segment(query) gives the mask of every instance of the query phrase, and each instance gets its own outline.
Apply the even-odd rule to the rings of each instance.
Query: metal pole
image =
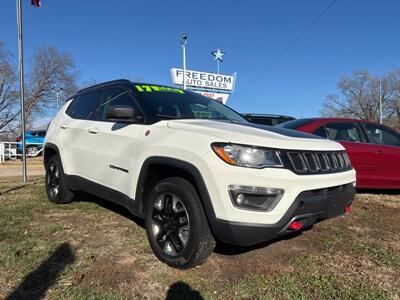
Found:
[[[22,9],[21,0],[17,0],[17,14],[18,36],[18,43],[19,65],[19,69],[20,91],[21,113],[21,122],[22,144],[22,148],[23,182],[27,182],[27,174],[26,155],[26,151],[25,128],[25,111],[24,88],[24,77],[23,54],[23,34],[22,13]]]
[[[185,81],[186,73],[186,42],[185,40],[182,44],[183,56],[183,89],[186,90],[186,79]]]
[[[220,62],[217,58],[217,74],[221,73],[220,72]]]
[[[57,101],[57,113],[59,110],[59,92],[56,93]]]
[[[380,77],[379,81],[380,85],[379,86],[379,106],[380,120],[380,124],[382,124],[382,80]]]

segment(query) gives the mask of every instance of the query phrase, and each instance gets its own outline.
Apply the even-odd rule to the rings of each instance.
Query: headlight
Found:
[[[224,161],[229,164],[237,166],[256,168],[271,167],[283,167],[283,164],[280,158],[278,150],[265,148],[261,148],[250,146],[234,144],[219,143],[215,143],[211,145],[215,153]]]

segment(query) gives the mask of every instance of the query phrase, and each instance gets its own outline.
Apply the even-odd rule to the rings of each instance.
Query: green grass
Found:
[[[261,299],[355,299],[390,299],[390,294],[376,286],[372,286],[359,279],[350,280],[346,280],[335,275],[314,273],[307,273],[303,271],[289,274],[275,276],[270,278],[260,275],[251,275],[239,282],[229,287],[224,296],[232,295],[236,298]]]
[[[169,292],[177,299],[193,299],[200,295],[207,299],[400,299],[400,255],[397,251],[400,241],[393,240],[392,232],[398,231],[398,223],[392,222],[394,227],[387,231],[379,220],[368,215],[370,210],[360,210],[359,215],[321,223],[303,235],[289,241],[282,242],[282,257],[293,252],[294,256],[283,259],[269,257],[269,247],[237,255],[237,259],[241,258],[241,264],[235,264],[236,256],[213,255],[203,266],[185,271],[171,269],[157,260],[152,253],[147,241],[145,230],[132,221],[89,201],[80,201],[67,205],[56,205],[47,201],[42,180],[38,179],[24,186],[12,181],[0,181],[0,298],[6,297],[12,290],[22,285],[30,274],[34,275],[31,283],[38,279],[39,286],[25,287],[25,292],[32,293],[48,280],[48,274],[53,274],[52,283],[44,292],[48,299],[121,299],[164,298]],[[374,223],[371,227],[374,231],[359,232],[348,229],[366,219]],[[385,208],[387,216],[396,220],[400,214],[399,208]],[[295,247],[299,244],[307,250],[290,252],[290,247]],[[252,255],[257,255],[257,264],[250,266]],[[47,267],[46,272],[39,272],[43,266]],[[390,248],[384,241],[392,241]],[[67,250],[59,251],[64,246]]]
[[[390,268],[399,269],[400,267],[400,253],[394,250],[375,243],[368,242],[368,240],[360,240],[356,238],[350,243],[349,249],[360,254],[365,255],[372,261],[376,264],[381,266],[385,266]]]

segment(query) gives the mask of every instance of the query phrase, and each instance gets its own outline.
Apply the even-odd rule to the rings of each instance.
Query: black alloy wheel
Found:
[[[163,249],[164,253],[170,256],[178,256],[185,248],[189,239],[190,231],[189,217],[186,208],[178,196],[171,193],[164,193],[158,197],[153,206],[152,219],[152,231],[160,248]]]
[[[60,171],[56,163],[54,161],[49,164],[48,168],[48,172],[46,174],[46,179],[47,183],[48,191],[49,194],[52,198],[57,196],[60,190]]]

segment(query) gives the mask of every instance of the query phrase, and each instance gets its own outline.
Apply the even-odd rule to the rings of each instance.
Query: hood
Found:
[[[183,120],[168,120],[167,127],[176,129],[213,136],[221,142],[227,142],[273,148],[299,150],[330,151],[341,150],[345,149],[338,143],[310,134],[288,129],[261,125],[251,123],[241,124],[212,120],[197,119],[187,119]]]

